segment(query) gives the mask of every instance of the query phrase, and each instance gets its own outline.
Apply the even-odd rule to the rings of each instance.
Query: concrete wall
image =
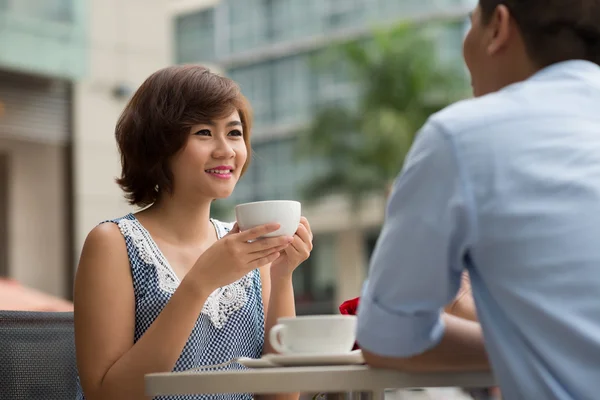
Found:
[[[0,153],[7,154],[8,180],[7,184],[8,216],[7,231],[8,244],[7,248],[8,276],[19,281],[23,284],[61,297],[66,296],[68,291],[66,278],[67,262],[68,219],[66,212],[67,197],[66,182],[66,150],[64,146],[5,139],[0,138]]]
[[[132,210],[124,201],[120,190],[114,182],[120,171],[120,166],[114,136],[115,123],[128,98],[118,98],[112,92],[120,85],[135,90],[144,79],[155,71],[171,63],[171,16],[168,10],[168,0],[90,0],[89,43],[88,76],[75,85],[74,104],[74,165],[75,249],[77,261],[87,233],[102,220],[121,216]]]

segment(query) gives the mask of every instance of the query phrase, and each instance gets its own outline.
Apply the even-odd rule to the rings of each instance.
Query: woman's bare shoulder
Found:
[[[117,224],[112,222],[107,222],[95,226],[89,233],[86,238],[82,250],[78,270],[101,270],[100,273],[115,272],[115,268],[120,270],[124,264],[128,264],[127,250],[124,238]]]

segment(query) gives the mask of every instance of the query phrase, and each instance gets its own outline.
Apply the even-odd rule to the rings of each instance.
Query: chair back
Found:
[[[0,311],[0,400],[58,400],[75,399],[77,373],[75,353],[73,316],[73,312],[42,312]]]

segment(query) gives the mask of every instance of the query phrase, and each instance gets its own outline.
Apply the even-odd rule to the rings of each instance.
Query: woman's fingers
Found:
[[[240,229],[238,223],[237,225],[237,221],[233,226],[229,233],[228,234],[230,235],[238,233],[240,233]]]
[[[271,250],[278,247],[282,246],[286,246],[290,244],[294,239],[290,237],[280,236],[279,237],[267,238],[260,239],[255,241],[251,243],[246,244],[248,253],[251,254],[263,252],[266,250]]]
[[[289,244],[286,244],[272,248],[265,249],[260,251],[254,252],[250,254],[251,258],[251,262],[252,262],[270,255],[274,253],[281,252],[285,249],[289,247]]]
[[[308,246],[309,249],[312,250],[312,236],[305,226],[301,224],[298,229],[296,233],[297,237]]]
[[[249,266],[250,269],[255,269],[271,263],[275,261],[282,254],[279,252],[275,252],[263,257],[258,259],[250,263]]]
[[[277,223],[271,223],[249,229],[242,232],[238,234],[238,238],[242,241],[246,242],[254,240],[259,238],[269,233],[275,232],[281,226]]]
[[[300,224],[305,227],[307,231],[310,235],[311,241],[313,238],[313,234],[309,223],[307,219],[308,218],[306,218],[302,216],[300,220]]]

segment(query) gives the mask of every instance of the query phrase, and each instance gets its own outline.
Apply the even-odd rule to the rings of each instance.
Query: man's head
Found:
[[[496,91],[510,84],[526,79],[538,70],[555,63],[568,60],[587,60],[600,64],[600,0],[481,0],[472,15],[472,27],[465,40],[464,47],[464,57],[471,74],[474,93],[477,96]]]

